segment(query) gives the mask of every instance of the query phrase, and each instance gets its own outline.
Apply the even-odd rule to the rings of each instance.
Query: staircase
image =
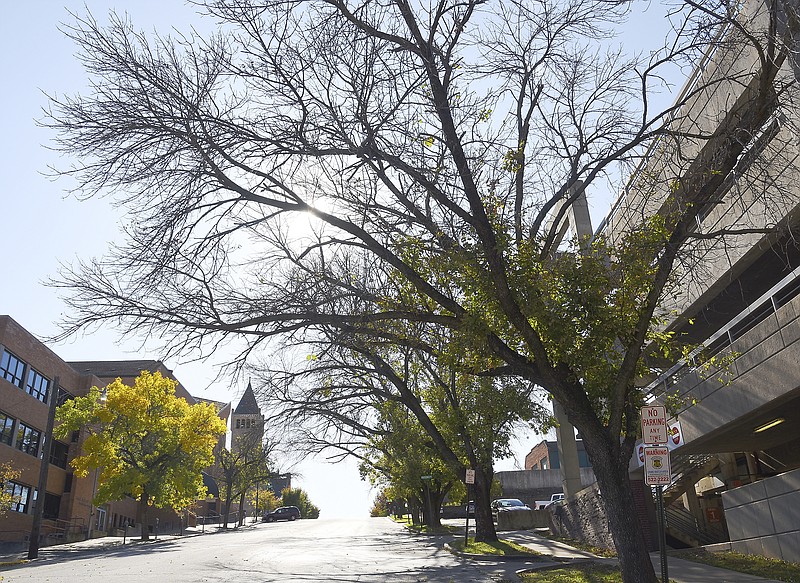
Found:
[[[671,506],[666,508],[666,514],[667,534],[687,545],[694,547],[728,541],[727,533],[720,523],[707,525],[696,519],[689,511],[679,507]]]
[[[692,487],[702,478],[711,474],[719,465],[719,460],[716,456],[709,454],[679,455],[673,452],[671,456],[671,471],[673,479],[670,485],[666,487],[663,494],[665,507],[669,506],[684,494],[688,489]]]
[[[727,541],[728,537],[722,523],[707,525],[703,519],[698,519],[690,512],[681,507],[673,505],[688,489],[692,488],[702,478],[710,475],[718,468],[720,463],[718,458],[711,454],[700,454],[682,455],[673,451],[671,458],[671,470],[673,477],[673,482],[663,491],[664,503],[666,510],[666,517],[667,535],[686,545],[694,547]]]

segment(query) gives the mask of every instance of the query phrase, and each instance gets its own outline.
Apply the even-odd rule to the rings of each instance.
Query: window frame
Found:
[[[38,457],[40,447],[42,444],[42,431],[39,430],[21,421],[18,423],[16,448],[21,451],[35,457]],[[37,435],[35,446],[35,451],[31,452],[29,435],[34,433]]]
[[[19,388],[23,388],[27,363],[15,355],[15,354],[4,347],[0,360],[0,377],[1,377]],[[11,370],[12,363],[14,366],[14,371]]]
[[[5,489],[12,497],[12,502],[9,508],[10,511],[23,514],[27,514],[30,506],[32,487],[25,484],[20,483],[13,480],[8,480],[5,485]]]
[[[51,447],[49,463],[63,469],[67,469],[69,454],[69,445],[63,442],[54,439],[51,444]]]
[[[37,370],[32,366],[28,366],[28,371],[25,377],[24,390],[29,395],[46,404],[50,391],[51,380]],[[41,387],[43,383],[45,387]]]
[[[0,412],[0,443],[3,443],[9,446],[13,445],[15,432],[14,431],[15,423],[17,419],[1,411]]]

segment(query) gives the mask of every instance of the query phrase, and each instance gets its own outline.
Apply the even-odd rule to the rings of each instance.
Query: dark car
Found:
[[[491,504],[492,513],[495,520],[499,512],[522,511],[529,511],[530,509],[527,505],[520,500],[508,498],[509,499],[500,499],[494,500]]]
[[[265,513],[262,518],[262,522],[271,522],[281,520],[293,521],[300,518],[300,512],[298,507],[294,506],[287,506],[285,507],[280,507],[270,512]]]

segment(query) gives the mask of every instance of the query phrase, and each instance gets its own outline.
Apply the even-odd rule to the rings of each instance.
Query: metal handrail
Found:
[[[690,536],[696,540],[702,545],[712,544],[726,540],[726,536],[723,528],[719,524],[711,527],[705,525],[688,511],[682,508],[671,506],[666,508],[667,526]]]
[[[791,272],[756,300],[749,305],[705,341],[696,348],[685,358],[677,362],[644,388],[646,400],[650,401],[665,393],[669,386],[668,381],[678,373],[682,368],[694,366],[696,358],[723,337],[727,337],[727,341],[715,346],[715,354],[731,345],[736,339],[731,334],[731,330],[754,314],[758,319],[750,323],[748,330],[776,312],[783,302],[776,302],[776,296],[780,296],[783,291],[800,280],[800,266]],[[767,310],[761,310],[765,305],[772,306]]]

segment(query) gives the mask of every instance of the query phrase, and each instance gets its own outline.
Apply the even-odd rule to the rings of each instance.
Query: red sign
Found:
[[[666,408],[663,406],[648,406],[640,408],[643,442],[648,445],[659,445],[668,443],[668,433],[666,413]]]
[[[722,509],[714,507],[710,507],[706,509],[706,518],[709,523],[718,523],[722,521]]]

